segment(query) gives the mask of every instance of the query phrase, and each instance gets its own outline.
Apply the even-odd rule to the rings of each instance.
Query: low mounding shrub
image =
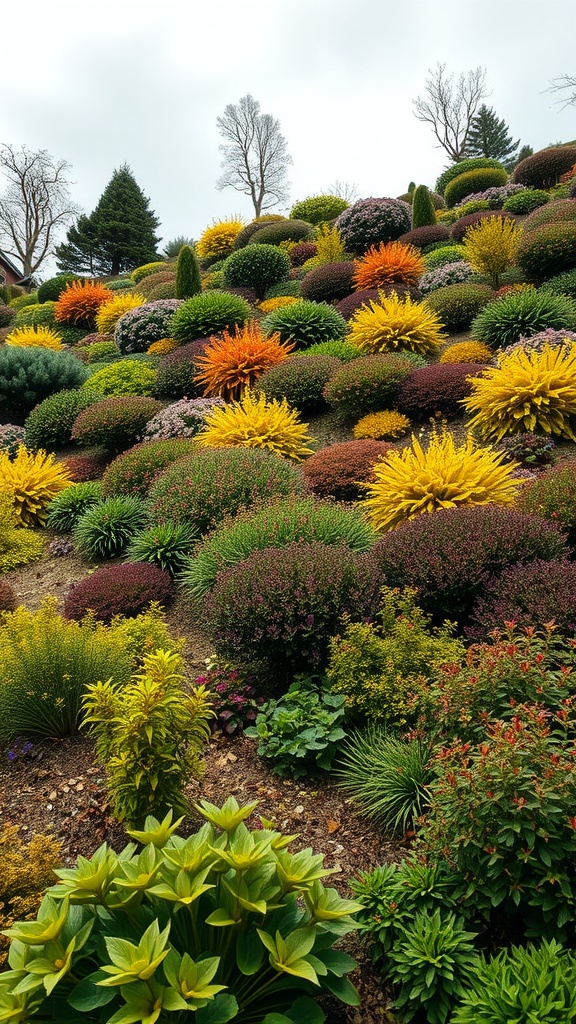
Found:
[[[545,226],[527,233],[520,243],[518,250],[518,263],[529,276],[537,280],[558,274],[564,271],[576,268],[576,222],[562,222]]]
[[[270,699],[263,703],[258,711],[254,726],[246,730],[246,735],[258,740],[258,755],[268,761],[272,770],[275,774],[297,778],[322,771],[330,770],[340,742],[346,736],[342,727],[344,715],[344,698],[322,690],[308,681],[296,679],[287,692],[277,699]]]
[[[156,397],[179,398],[192,398],[201,395],[201,387],[195,382],[199,369],[196,363],[196,359],[203,354],[209,339],[205,338],[195,340],[176,349],[163,358],[157,370],[155,393]]]
[[[553,292],[557,294],[565,294],[576,300],[576,268],[563,272],[553,276],[545,281],[542,286],[545,290]]]
[[[15,457],[20,446],[25,444],[25,432],[24,427],[8,423],[6,424],[0,424],[0,452],[5,453],[11,458]],[[29,449],[34,446],[28,444]]]
[[[371,302],[379,302],[380,289],[368,289],[367,290],[359,291],[349,295],[339,301],[335,307],[344,319],[348,321],[353,317],[357,310]],[[399,285],[398,290],[402,294],[402,289]]]
[[[473,193],[492,187],[503,186],[506,182],[509,176],[504,168],[478,168],[463,172],[452,179],[446,186],[444,196],[448,207],[453,207]]]
[[[471,323],[471,331],[474,338],[494,347],[504,348],[523,337],[531,335],[548,328],[559,330],[563,328],[572,329],[576,328],[576,305],[569,297],[532,289],[513,291],[486,305]]]
[[[355,289],[360,291],[372,288],[380,288],[386,285],[392,285],[399,283],[406,285],[417,285],[419,278],[426,268],[419,251],[416,247],[395,241],[372,247],[359,259],[354,262],[354,283]]]
[[[178,299],[167,299],[154,302],[149,302],[125,313],[116,324],[114,335],[115,340],[122,354],[145,352],[152,343],[171,335],[168,326],[172,317],[182,304]]]
[[[289,241],[298,242],[314,237],[314,232],[310,223],[304,220],[288,220],[284,219],[269,223],[262,223],[257,231],[249,239],[247,247],[258,244],[266,244],[275,247],[281,243]]]
[[[162,523],[168,520],[178,523],[185,522],[202,534],[218,525],[226,515],[233,515],[240,509],[280,496],[303,493],[305,488],[302,470],[275,453],[243,448],[224,448],[220,450],[205,449],[168,466],[157,477],[150,489],[147,505],[150,522]]]
[[[25,326],[9,331],[5,339],[5,344],[9,346],[25,347],[30,346],[39,347],[59,351],[63,350],[62,338],[60,334],[51,328],[42,326]]]
[[[450,419],[462,415],[462,401],[471,393],[472,387],[469,378],[481,373],[483,366],[472,363],[439,363],[413,370],[401,383],[398,389],[396,402],[399,410],[415,420],[426,420],[439,414]]]
[[[528,234],[537,229],[554,224],[572,222],[576,219],[576,202],[572,199],[560,199],[556,200],[552,200],[544,207],[539,208],[527,217],[523,225],[525,233]]]
[[[241,447],[267,450],[299,462],[313,451],[308,445],[312,440],[307,430],[307,425],[300,421],[298,411],[290,407],[286,401],[278,402],[274,400],[268,402],[262,393],[258,396],[246,390],[241,400],[216,409],[207,415],[204,428],[196,435],[201,446],[220,449],[228,447]]]
[[[340,362],[348,362],[363,355],[361,351],[347,341],[333,340],[326,342],[322,342],[312,346],[295,354],[300,358],[306,358],[318,356],[329,356],[333,358],[337,358]]]
[[[472,157],[453,164],[444,170],[437,179],[435,187],[437,192],[444,195],[447,186],[450,182],[463,173],[484,168],[502,168],[502,164],[497,160],[493,158],[477,157]]]
[[[305,241],[296,243],[290,248],[289,253],[290,260],[292,268],[301,267],[310,259],[317,255],[317,246],[315,242],[307,242]]]
[[[373,467],[378,460],[390,450],[391,445],[385,442],[369,439],[347,441],[331,445],[309,457],[303,465],[304,476],[311,491],[320,497],[332,497],[341,501],[355,501],[364,496],[363,484],[373,479]]]
[[[144,442],[177,438],[181,439],[194,437],[204,425],[206,414],[216,407],[223,407],[224,401],[218,398],[200,398],[196,399],[184,399],[172,403],[163,409],[147,423],[142,438]]]
[[[131,562],[144,562],[151,563],[166,571],[173,577],[184,568],[197,538],[196,531],[186,523],[176,523],[168,521],[148,528],[136,534],[130,543],[126,551],[126,561]]]
[[[333,195],[317,195],[298,202],[290,210],[290,218],[306,221],[314,225],[333,220],[350,205],[344,198]]]
[[[103,447],[106,451],[117,453],[133,445],[141,435],[148,421],[161,410],[162,404],[154,399],[142,396],[108,397],[99,401],[79,413],[74,422],[71,433],[71,439],[82,445]]]
[[[290,405],[302,412],[310,412],[325,408],[324,389],[329,380],[342,365],[340,360],[329,355],[306,355],[306,357],[292,358],[267,370],[258,380],[254,389],[256,395],[263,394],[268,401],[274,400],[281,401],[285,399]]]
[[[499,442],[497,450],[502,451],[506,460],[517,462],[524,468],[540,467],[550,464],[554,461],[555,443],[551,437],[540,436],[527,432],[506,437]]]
[[[539,151],[526,158],[516,165],[512,174],[512,178],[515,183],[520,183],[532,188],[541,189],[549,189],[559,181],[561,175],[570,170],[576,161],[576,146],[557,146]]]
[[[25,422],[25,444],[31,449],[37,450],[41,448],[51,450],[70,444],[72,426],[79,412],[98,401],[99,396],[84,388],[77,390],[60,391],[46,398],[30,412]]]
[[[100,477],[108,462],[108,456],[103,451],[91,454],[80,454],[66,457],[63,461],[64,465],[71,480],[76,483],[94,480]]]
[[[67,286],[75,281],[81,282],[81,278],[76,275],[68,273],[63,273],[50,278],[41,284],[38,289],[38,303],[42,304],[48,301],[56,301]]]
[[[13,411],[21,416],[26,416],[38,403],[58,391],[78,388],[87,377],[87,372],[82,363],[71,353],[31,347],[25,348],[16,348],[0,346],[0,407],[7,412]]]
[[[465,258],[463,246],[460,243],[454,244],[440,244],[424,255],[423,259],[425,266],[427,272],[433,271],[460,261],[464,262]]]
[[[526,485],[518,496],[517,505],[523,512],[545,517],[566,532],[570,544],[576,547],[576,462],[569,460],[549,468],[537,478]]]
[[[449,345],[445,348],[440,357],[440,363],[444,364],[459,363],[465,363],[486,364],[490,362],[493,356],[493,352],[488,346],[481,342],[470,340]]]
[[[297,542],[278,548],[274,547],[253,551],[251,555],[219,574],[206,601],[204,610],[208,632],[218,654],[248,663],[262,660],[280,679],[298,672],[322,668],[326,662],[329,639],[337,630],[341,617],[345,614],[356,620],[366,615],[370,573],[369,565],[345,546]]]
[[[306,274],[301,283],[301,294],[304,299],[320,302],[335,302],[341,300],[352,292],[354,288],[353,282],[354,266],[353,261],[341,261],[315,267]]]
[[[426,300],[427,304],[437,315],[446,329],[453,332],[465,331],[479,311],[493,298],[493,291],[489,285],[466,283],[451,284],[437,289],[427,296]]]
[[[5,581],[0,580],[0,613],[5,612],[11,612],[15,610],[18,605],[18,600],[15,592],[12,586]]]
[[[491,585],[486,595],[479,598],[474,608],[470,625],[465,632],[475,640],[485,639],[494,629],[503,629],[505,622],[515,622],[520,627],[542,627],[554,620],[557,628],[568,636],[573,636],[576,629],[576,566],[575,562],[537,560],[526,565],[512,566],[503,570],[499,577]]]
[[[2,531],[0,531],[0,573],[4,573],[38,559],[42,554],[44,547],[44,539],[31,529],[24,528],[18,524],[15,506],[9,493],[0,491],[0,513],[2,524]]]
[[[174,314],[162,336],[170,336],[181,342],[187,342],[212,335],[226,329],[230,331],[245,324],[251,316],[251,307],[243,298],[225,291],[212,290],[192,297],[181,304]]]
[[[501,219],[504,217],[513,219],[513,214],[500,210],[490,210],[488,211],[480,211],[460,217],[452,226],[451,231],[451,237],[455,243],[461,243],[468,230],[472,227],[487,219],[496,217]]]
[[[426,303],[413,302],[409,295],[399,296],[394,292],[388,295],[380,292],[378,303],[371,303],[358,309],[350,322],[348,340],[367,353],[377,353],[410,351],[425,357],[434,354],[445,337],[442,333],[442,325],[439,317]]]
[[[447,226],[441,223],[437,223],[414,228],[410,230],[399,237],[398,241],[404,244],[411,245],[424,251],[430,245],[437,242],[448,240],[451,235]]]
[[[51,529],[65,533],[71,532],[80,517],[91,507],[101,501],[102,495],[102,489],[99,481],[80,482],[68,487],[53,498],[47,507],[47,516],[46,525]]]
[[[390,198],[369,198],[358,201],[341,213],[335,223],[347,250],[358,255],[364,254],[371,246],[395,240],[411,229],[411,206],[404,201]]]
[[[140,395],[150,396],[154,390],[156,378],[156,370],[151,367],[140,362],[121,360],[103,367],[89,377],[84,386],[89,391],[102,397],[107,396]]]
[[[301,279],[291,279],[281,282],[268,288],[265,295],[265,300],[278,297],[300,297],[301,291]],[[302,267],[297,271],[302,274]]]
[[[225,286],[253,288],[258,298],[262,298],[269,287],[287,278],[291,265],[289,257],[286,252],[273,245],[260,245],[250,244],[244,248],[234,251],[226,260],[224,267],[224,275],[223,280]]]
[[[292,343],[298,348],[306,348],[319,342],[345,339],[347,323],[334,308],[326,303],[319,303],[303,299],[297,302],[268,314],[261,322],[262,332],[266,335],[279,333],[281,343]]]
[[[149,441],[137,445],[117,456],[108,466],[102,478],[102,492],[105,497],[116,495],[127,495],[145,498],[153,479],[169,464],[192,454],[196,449],[196,444],[191,438],[171,438],[164,440]]]
[[[324,502],[311,498],[290,497],[273,503],[260,509],[241,512],[232,520],[223,524],[201,544],[180,578],[185,591],[194,597],[201,597],[209,591],[219,573],[258,550],[272,546],[279,547],[299,541],[346,546],[355,551],[367,551],[375,541],[375,534],[360,511],[344,509],[330,502]]]
[[[265,214],[242,227],[234,239],[232,247],[233,251],[240,249],[247,245],[253,235],[258,231],[266,224],[275,222],[287,219],[281,215],[271,214]]]
[[[411,425],[409,418],[396,410],[385,410],[380,412],[370,413],[362,417],[354,426],[353,433],[356,439],[394,440],[406,435]]]
[[[517,215],[528,214],[548,203],[550,196],[548,192],[540,189],[531,189],[527,188],[511,195],[504,201],[502,209]]]
[[[324,396],[329,405],[335,409],[344,417],[353,419],[364,413],[382,410],[394,403],[401,381],[413,371],[413,364],[400,353],[390,353],[364,356],[346,363],[331,376],[324,389]]]
[[[87,557],[104,559],[117,557],[122,554],[136,533],[143,528],[147,520],[146,511],[140,499],[130,496],[113,496],[99,502],[91,504],[76,521],[73,531],[74,542],[78,551]]]
[[[97,569],[93,574],[72,587],[65,598],[64,613],[67,618],[80,620],[91,611],[98,621],[109,622],[116,616],[135,617],[152,604],[168,605],[174,596],[174,586],[168,573],[154,565],[143,563],[125,563]]]
[[[0,329],[9,327],[16,316],[16,311],[12,308],[6,305],[0,301]]]
[[[373,548],[370,557],[376,563],[379,581],[391,587],[407,586],[415,589],[417,603],[439,623],[446,619],[462,623],[466,622],[476,597],[482,593],[492,578],[506,567],[516,563],[527,563],[538,559],[553,560],[566,558],[568,551],[566,541],[559,527],[541,516],[498,505],[486,505],[440,509],[429,515],[421,515],[384,535]]]

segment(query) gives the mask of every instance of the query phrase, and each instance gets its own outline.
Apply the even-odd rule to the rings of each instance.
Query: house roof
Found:
[[[18,279],[18,284],[26,284],[30,282],[30,277],[23,277],[22,272],[2,250],[0,250],[0,267],[2,266],[6,269],[11,271]]]

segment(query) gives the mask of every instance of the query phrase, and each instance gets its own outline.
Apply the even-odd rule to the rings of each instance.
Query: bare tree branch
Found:
[[[65,175],[71,166],[65,160],[55,162],[46,150],[30,151],[25,145],[19,149],[3,143],[0,147],[0,167],[7,180],[7,187],[0,199],[0,237],[5,252],[21,261],[25,278],[34,273],[53,250],[54,236],[58,228],[71,220],[79,211],[71,201],[68,190],[70,182]]]
[[[471,124],[481,101],[487,94],[486,87],[486,69],[481,67],[460,74],[454,83],[454,74],[446,75],[446,64],[439,62],[434,70],[429,70],[429,76],[426,81],[426,96],[417,98],[413,103],[415,115],[417,119],[430,124],[439,145],[454,162],[459,162],[463,157]]]
[[[568,96],[561,97],[556,103],[560,105],[560,109],[576,104],[576,77],[565,74],[551,80],[549,88],[546,91],[554,93],[563,93],[567,90],[573,90]]]
[[[288,153],[286,140],[281,133],[279,121],[268,114],[260,114],[260,103],[247,93],[237,104],[228,104],[222,117],[217,118],[217,125],[226,143],[219,146],[224,158],[221,164],[223,172],[215,186],[219,189],[230,187],[250,197],[257,217],[265,210],[288,198],[288,184],[286,180],[286,167],[293,161]]]

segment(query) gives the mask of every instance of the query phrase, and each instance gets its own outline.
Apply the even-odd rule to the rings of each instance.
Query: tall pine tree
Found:
[[[488,157],[496,159],[505,164],[513,161],[521,140],[513,141],[506,123],[503,119],[498,118],[493,108],[488,108],[484,103],[479,109],[471,124],[465,147],[465,157]]]
[[[77,223],[69,230],[66,242],[56,250],[58,270],[62,271],[81,272],[104,276],[113,276],[130,271],[140,265],[157,259],[157,246],[160,240],[154,233],[160,222],[149,208],[149,201],[136,182],[128,166],[124,165],[115,171],[92,214],[80,217]]]

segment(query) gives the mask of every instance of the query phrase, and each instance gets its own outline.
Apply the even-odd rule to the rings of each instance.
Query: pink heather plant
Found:
[[[142,436],[141,440],[145,442],[175,438],[189,438],[195,436],[199,430],[203,427],[206,415],[216,407],[222,407],[226,404],[221,398],[212,398],[182,399],[171,404],[162,410],[149,421]]]

